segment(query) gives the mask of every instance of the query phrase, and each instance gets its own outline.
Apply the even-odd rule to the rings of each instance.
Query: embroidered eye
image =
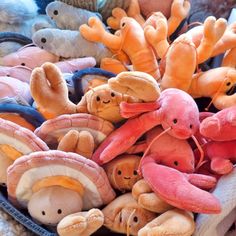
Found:
[[[133,219],[133,221],[137,223],[138,221],[138,217],[136,215]]]
[[[122,28],[125,27],[126,23],[124,21],[121,25]]]
[[[41,38],[41,42],[44,43],[46,43],[47,39],[46,41],[46,38]]]
[[[179,162],[178,164],[178,161],[174,161],[174,165],[177,166],[178,166]]]
[[[177,123],[177,119],[174,119],[173,122],[175,125]]]
[[[58,15],[58,11],[56,10],[55,9],[53,13],[55,14],[53,15]]]
[[[40,212],[43,214],[41,215],[46,215],[45,211]]]
[[[62,213],[62,210],[60,209],[58,209],[57,213],[60,214]]]
[[[112,92],[111,95],[111,97],[115,97],[115,93]]]
[[[101,100],[99,96],[97,96],[96,99],[98,101],[100,101]]]
[[[229,82],[225,85],[228,86],[232,85],[231,84],[231,82]]]
[[[191,123],[189,127],[190,127],[191,130],[193,127],[193,125]]]
[[[133,172],[133,175],[138,175],[138,173],[135,169]]]
[[[117,173],[119,174],[117,175],[119,175],[123,174],[122,173],[119,169]]]
[[[21,63],[22,66],[25,66],[25,63]]]

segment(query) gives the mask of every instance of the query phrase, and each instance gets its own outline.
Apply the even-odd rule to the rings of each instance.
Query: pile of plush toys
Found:
[[[170,37],[188,15],[190,10],[190,2],[186,0],[173,0],[169,18],[160,12],[148,8],[145,1],[129,0],[125,5],[113,6],[112,12],[97,12],[71,1],[64,0],[49,3],[46,9],[47,15],[34,24],[32,38],[34,45],[27,45],[1,58],[0,77],[0,183],[7,188],[9,201],[20,209],[27,209],[32,218],[39,224],[54,226],[60,236],[76,235],[89,236],[104,226],[112,231],[129,235],[184,236],[219,236],[236,234],[236,162],[236,22],[228,25],[226,19],[209,16],[202,25],[183,31],[171,42]],[[1,42],[12,41],[26,45],[30,40],[20,34],[6,33],[0,36]],[[222,65],[213,69],[201,70],[203,63],[220,54],[224,54]],[[211,98],[207,108],[214,107],[214,112],[200,110],[196,98]]]

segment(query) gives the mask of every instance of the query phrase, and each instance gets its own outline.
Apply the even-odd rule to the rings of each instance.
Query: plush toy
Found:
[[[109,203],[115,198],[115,194],[110,185],[104,170],[95,163],[77,154],[58,151],[46,151],[42,152],[37,152],[22,157],[16,161],[12,166],[8,168],[8,196],[10,201],[15,204],[19,205],[24,208],[28,208],[29,213],[33,218],[41,223],[48,225],[56,225],[65,217],[71,214],[98,207]],[[63,222],[67,221],[67,227],[64,222],[60,224],[59,229],[65,232],[74,231],[73,235],[77,232],[86,235],[86,230],[90,230],[93,226],[93,222],[100,228],[102,221],[98,224],[97,219],[92,217],[84,226],[83,221],[93,212],[88,212],[85,215],[81,214],[71,216],[69,220],[71,226],[68,226],[68,218]],[[24,181],[29,178],[31,181]]]
[[[123,192],[131,190],[133,186],[141,177],[138,172],[138,168],[140,160],[140,157],[136,155],[121,155],[105,165],[104,166],[106,173],[111,184],[114,189],[117,189]]]
[[[0,103],[0,118],[2,118],[6,120],[8,120],[17,124],[32,131],[33,131],[42,124],[45,120],[40,113],[38,113],[35,109],[30,106],[21,105],[21,104],[8,103],[4,102],[5,103]]]
[[[75,94],[76,97],[74,102],[79,102],[84,94],[89,90],[92,88],[96,87],[103,84],[106,84],[108,80],[109,79],[116,76],[116,75],[108,71],[103,70],[99,68],[87,68],[85,69],[80,70],[76,72],[75,72],[72,78],[72,82],[75,90],[76,91]]]
[[[54,1],[54,2],[48,4],[46,8],[46,12],[49,17],[53,20],[58,28],[66,30],[79,30],[80,25],[85,24],[87,23],[89,18],[93,16],[93,17],[97,17],[98,19],[102,20],[102,18],[100,14],[85,10],[86,9],[76,8],[74,7],[58,1]]]
[[[216,187],[212,193],[219,199],[222,206],[222,212],[219,214],[211,215],[203,214],[199,214],[196,219],[196,229],[193,235],[196,236],[201,236],[222,235],[228,235],[227,232],[234,223],[235,221],[236,213],[235,209],[236,205],[236,197],[235,199],[236,191],[235,193],[236,187],[235,185],[236,183],[235,179],[236,175],[236,168],[234,167],[233,171],[229,174],[221,177],[218,182]]]
[[[0,64],[4,66],[25,66],[31,69],[41,65],[46,62],[50,62],[54,63],[59,61],[59,57],[53,54],[41,49],[37,47],[25,47],[15,52],[8,55],[7,55],[1,59],[1,63]]]
[[[32,97],[31,97],[29,85],[27,83],[23,82],[11,77],[4,76],[0,76],[0,91],[1,91],[0,95],[0,99],[6,97],[20,97],[24,100],[29,104],[31,103],[31,101]]]
[[[120,154],[124,153],[146,132],[157,125],[161,124],[165,131],[172,136],[179,139],[186,139],[190,137],[193,137],[199,126],[199,112],[196,104],[190,95],[178,89],[167,89],[162,92],[160,97],[156,102],[156,106],[154,111],[146,113],[129,120],[123,125],[110,134],[106,140],[100,145],[93,155],[92,159],[98,163],[103,164],[111,160]],[[166,201],[179,208],[196,212],[215,213],[220,212],[220,206],[218,201],[213,195],[194,186],[203,187],[210,185],[210,186],[214,186],[215,182],[214,178],[206,176],[191,175],[187,175],[176,170],[156,163],[159,155],[151,154],[147,156],[148,150],[144,154],[145,158],[141,161],[140,168],[141,174],[151,187],[153,191],[158,193]],[[136,104],[129,104],[129,115],[133,112],[137,115],[136,108]],[[188,189],[195,194],[187,195],[176,194],[183,192],[179,189]],[[162,182],[168,178],[168,183],[171,183],[171,190],[166,187],[167,185]],[[178,166],[181,161],[174,159],[170,164]],[[189,163],[191,168],[186,171],[193,171],[193,163],[187,161],[185,164]],[[184,105],[184,114],[182,109]],[[142,107],[146,107],[144,103]],[[144,122],[146,118],[148,122]],[[179,104],[185,104],[182,106]]]
[[[86,93],[81,100],[78,105],[76,105],[69,101],[68,96],[67,88],[65,82],[61,76],[61,74],[57,68],[52,64],[46,63],[40,68],[36,68],[32,73],[30,86],[32,95],[36,102],[39,110],[45,117],[50,118],[63,114],[70,114],[78,112],[89,113],[97,116],[109,121],[113,122],[117,122],[123,119],[120,115],[120,111],[119,104],[123,101],[135,102],[139,101],[130,96],[121,94],[113,91],[107,84],[96,87]],[[44,92],[42,94],[39,90],[40,87]],[[52,101],[50,105],[48,101]],[[47,81],[50,81],[50,86],[49,84]]]
[[[233,164],[235,164],[236,162],[236,154],[235,147],[236,141],[236,137],[235,135],[235,140],[227,141],[220,141],[222,142],[216,141],[210,141],[203,145],[204,154],[206,159],[210,159],[210,167],[213,172],[222,175],[230,173],[233,169]]]
[[[235,140],[236,138],[236,107],[234,104],[234,106],[224,109],[209,117],[203,120],[200,125],[200,134],[207,138],[216,141],[226,141]]]
[[[105,207],[102,211],[104,215],[104,226],[111,230],[115,232],[131,235],[138,235],[138,231],[149,222],[155,218],[156,218],[156,214],[145,209],[139,206],[134,198],[133,198],[131,193],[127,193],[118,197]]]
[[[226,67],[220,67],[218,68],[211,69],[205,72],[201,72],[194,75],[188,93],[195,98],[204,97],[209,97],[212,99],[210,103],[207,108],[207,110],[212,103],[216,108],[220,110],[234,106],[236,103],[236,96],[233,92],[234,87],[236,83],[236,71],[234,68]]]
[[[68,58],[78,58],[91,56],[95,58],[98,64],[103,57],[111,57],[112,55],[110,51],[101,44],[97,43],[93,43],[88,41],[84,39],[78,31],[65,30],[55,29],[41,29],[34,34],[32,38],[33,42],[39,47],[49,52],[61,57]]]
[[[222,61],[222,62],[221,66],[236,68],[236,47],[234,48],[233,48],[227,52],[226,52]]]
[[[7,176],[6,170],[16,159],[26,154],[37,151],[44,151],[48,150],[47,145],[41,140],[31,131],[20,126],[10,121],[5,120],[0,118],[0,157],[1,161],[0,182],[2,184],[6,184]]]
[[[145,39],[144,32],[142,28],[137,21],[131,18],[127,17],[122,18],[121,23],[120,22],[121,27],[120,32],[116,34],[111,34],[104,29],[101,22],[97,19],[92,16],[89,20],[88,25],[84,25],[80,26],[80,32],[84,38],[90,41],[94,42],[98,42],[102,43],[110,49],[116,54],[122,51],[128,56],[132,63],[134,71],[140,71],[148,73],[153,76],[156,80],[160,79],[158,64],[156,60],[155,55],[152,49]]]
[[[148,223],[141,229],[139,230],[138,235],[143,236],[152,234],[155,235],[174,235],[172,234],[187,236],[191,236],[194,231],[195,227],[193,216],[192,212],[187,212],[173,207],[162,200],[157,194],[153,193],[149,185],[142,179],[136,183],[133,187],[132,192],[132,196],[137,200],[139,205],[145,209],[153,212],[160,213],[155,219]]]
[[[87,114],[73,114],[71,115],[63,115],[47,121],[42,124],[36,131],[35,129],[35,134],[47,143],[50,148],[60,150],[77,153],[85,157],[90,158],[94,150],[114,129],[113,125],[109,122],[95,116]]]

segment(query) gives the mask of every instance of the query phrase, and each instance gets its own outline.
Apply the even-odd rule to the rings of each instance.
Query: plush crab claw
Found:
[[[162,213],[173,208],[174,207],[170,205],[163,200],[155,193],[154,193],[150,187],[144,179],[142,179],[137,182],[137,184],[136,182],[132,189],[132,195],[141,207],[150,211],[158,213]]]
[[[7,180],[9,185],[8,194],[10,201],[14,204],[19,205],[23,208],[27,208],[32,217],[42,223],[50,225],[55,225],[66,216],[75,213],[94,208],[99,207],[110,202],[115,198],[115,194],[109,183],[106,174],[102,168],[92,161],[74,153],[68,153],[55,150],[36,152],[29,155],[23,156],[15,161],[8,169],[8,176]]]
[[[107,23],[112,29],[117,30],[120,28],[120,22],[123,17],[127,17],[127,15],[125,11],[123,9],[119,8],[114,8],[112,11],[112,16],[107,19]]]
[[[151,235],[166,236],[176,235],[181,236],[191,236],[195,229],[195,225],[192,213],[188,212],[178,209],[174,209],[166,212],[162,214],[147,224],[138,232],[138,236],[147,236]]]
[[[91,135],[85,135],[85,140],[90,140],[90,144],[86,149],[91,151],[92,145],[93,145],[91,139],[94,138],[94,144],[95,148],[114,130],[114,126],[111,123],[100,118],[89,114],[82,113],[78,114],[66,115],[62,115],[56,118],[47,121],[43,123],[40,127],[35,130],[35,134],[43,140],[52,148],[57,149],[60,141],[61,141],[59,149],[70,148],[66,151],[71,151],[77,149],[78,145],[84,148],[82,139],[81,145],[78,142],[78,136],[74,131],[81,132],[87,131]],[[68,140],[71,135],[77,140]],[[73,130],[73,133],[67,133]],[[80,147],[79,147],[80,151],[81,151]],[[70,135],[68,136],[64,135]]]
[[[7,169],[15,160],[24,155],[37,151],[45,151],[49,150],[46,144],[31,131],[20,126],[10,121],[5,120],[0,118],[0,159],[1,165],[0,180],[0,184],[6,184],[7,180]]]
[[[57,226],[57,231],[60,236],[69,236],[67,235],[74,236],[88,236],[92,234],[96,231],[103,225],[104,221],[104,217],[102,212],[98,209],[92,209],[87,212],[85,212],[75,213],[67,216],[61,220]]]
[[[36,102],[39,110],[46,118],[52,118],[62,114],[70,113],[76,113],[76,105],[69,101],[68,94],[68,89],[65,81],[62,76],[60,71],[54,64],[50,63],[46,63],[41,66],[43,67],[35,68],[32,72],[30,84],[30,88],[32,96]]]
[[[85,131],[78,132],[77,130],[70,130],[60,141],[57,149],[62,151],[69,152],[74,152],[83,156],[87,158],[91,158],[92,155],[94,150],[94,139],[91,133],[85,130]]]
[[[231,173],[220,178],[215,189],[214,188],[213,194],[219,199],[222,206],[222,212],[216,215],[198,214],[196,221],[196,228],[194,236],[200,236],[223,235],[228,235],[227,232],[232,225],[235,221],[236,213],[236,197],[235,199],[236,191],[236,169],[234,166],[234,170]]]
[[[141,168],[141,172],[144,178],[150,186],[152,190],[160,196],[164,200],[168,203],[174,206],[184,210],[202,213],[213,214],[219,213],[221,211],[221,207],[218,199],[208,192],[200,189],[192,184],[197,182],[197,186],[202,185],[201,181],[205,187],[206,183],[206,179],[203,181],[200,180],[202,179],[201,174],[199,177],[200,181],[196,181],[197,175],[194,176],[194,181],[191,181],[192,178],[188,179],[185,174],[175,169],[165,166],[157,164],[153,158],[146,156],[142,163]],[[209,177],[210,181],[212,181],[212,177]],[[169,188],[166,186],[170,186]]]
[[[158,84],[154,78],[150,75],[146,73],[142,72],[138,72],[137,71],[133,72],[122,72],[120,73],[115,77],[108,80],[108,83],[112,90],[116,91],[120,93],[129,95],[137,98],[142,100],[146,102],[151,102],[155,101],[159,98],[160,94],[160,90]]]

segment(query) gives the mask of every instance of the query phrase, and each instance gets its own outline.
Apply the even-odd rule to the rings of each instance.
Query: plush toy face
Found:
[[[127,190],[131,190],[133,186],[141,177],[138,173],[138,166],[140,161],[140,157],[135,155],[124,155],[120,157],[115,159],[107,164],[105,168],[110,182],[113,187],[122,191]]]
[[[28,210],[31,216],[38,221],[44,224],[49,225],[55,225],[62,219],[67,215],[81,211],[82,206],[82,202],[81,198],[77,192],[58,186],[53,186],[44,188],[33,194],[28,204]]]
[[[114,200],[103,209],[102,212],[103,212],[105,221],[104,220],[104,225],[113,231],[121,233],[126,233],[129,231],[131,235],[137,235],[138,232],[143,226],[156,217],[156,214],[155,214],[140,207],[139,207],[137,203],[132,196],[130,192],[119,197]],[[130,227],[127,226],[129,225]]]
[[[89,113],[93,115],[95,115],[109,121],[113,121],[114,122],[122,120],[122,118],[120,114],[120,110],[119,105],[122,100],[122,94],[115,92],[109,88],[107,84],[95,88],[87,93],[86,98],[87,96],[87,108]]]

